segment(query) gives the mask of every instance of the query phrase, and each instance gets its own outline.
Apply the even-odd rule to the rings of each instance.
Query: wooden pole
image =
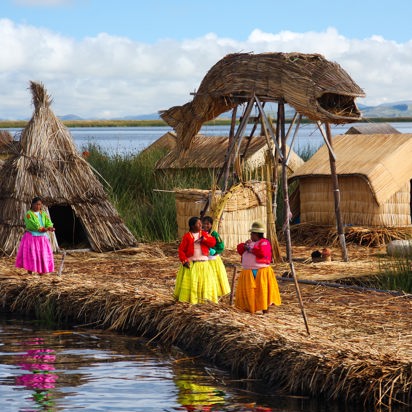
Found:
[[[63,250],[62,253],[62,257],[59,268],[57,275],[60,276],[62,275],[63,268],[64,266],[64,262],[66,254],[66,250]]]
[[[307,333],[310,335],[309,328],[304,308],[299,286],[297,276],[295,272],[292,256],[292,247],[290,229],[290,210],[288,190],[288,184],[286,158],[287,160],[286,151],[287,153],[286,145],[285,126],[284,101],[278,101],[278,111],[277,128],[280,132],[281,147],[282,155],[282,189],[284,201],[284,220],[283,229],[286,241],[287,257],[289,263],[290,271],[294,280],[295,287],[301,311],[304,321]]]
[[[336,170],[336,160],[333,151],[332,137],[331,133],[330,124],[326,122],[325,126],[327,139],[328,141],[330,166],[332,182],[334,198],[335,209],[335,213],[337,226],[337,230],[340,241],[342,256],[343,261],[348,262],[348,257],[345,237],[340,208],[340,193],[339,189],[338,178]]]
[[[251,141],[253,137],[259,122],[260,116],[256,116],[254,119],[252,130],[247,138],[245,147],[242,155],[241,156],[242,160],[245,157],[250,145]],[[261,106],[264,106],[264,102],[263,105]]]
[[[232,111],[231,125],[229,134],[227,152],[229,152],[229,150],[233,143],[234,139],[234,132],[236,123],[237,107],[239,106],[235,106]],[[229,154],[227,160],[224,165],[225,169],[224,170],[224,174],[223,193],[227,190],[229,174],[230,170],[231,163],[231,154]]]
[[[234,291],[235,287],[235,283],[237,272],[237,268],[235,264],[233,267],[233,273],[231,283],[230,300],[229,302],[231,306],[233,305]]]
[[[246,108],[245,113],[233,139],[226,153],[225,158],[224,164],[220,171],[219,175],[217,179],[217,184],[218,184],[226,168],[227,163],[231,163],[231,156],[238,140],[240,141],[247,124],[254,102],[254,97],[253,95],[248,103]]]

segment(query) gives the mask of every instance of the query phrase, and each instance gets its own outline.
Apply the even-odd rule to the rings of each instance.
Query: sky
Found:
[[[31,117],[33,109],[29,87],[29,81],[41,82],[53,100],[52,109],[57,116],[74,114],[86,119],[118,119],[128,116],[154,113],[190,101],[208,70],[227,54],[242,52],[286,52],[319,53],[341,65],[365,92],[367,97],[356,99],[357,103],[372,106],[388,102],[412,101],[412,33],[410,22],[412,4],[410,0],[339,2],[327,0],[296,0],[292,1],[256,0],[0,0],[0,89],[2,97],[0,101],[0,119],[26,119]]]

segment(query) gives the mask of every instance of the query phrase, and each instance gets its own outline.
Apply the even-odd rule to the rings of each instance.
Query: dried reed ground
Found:
[[[280,307],[272,308],[268,315],[251,315],[230,306],[227,296],[219,304],[191,305],[174,303],[172,297],[175,277],[179,264],[177,257],[177,244],[142,244],[138,247],[111,253],[67,253],[62,276],[27,276],[24,271],[14,268],[14,258],[0,259],[0,295],[6,307],[17,312],[34,312],[34,305],[53,301],[56,312],[80,323],[96,322],[96,326],[105,327],[154,336],[166,343],[179,344],[183,349],[196,350],[217,363],[245,376],[264,379],[272,384],[276,381],[288,390],[324,395],[333,398],[355,399],[376,404],[391,404],[397,396],[410,403],[412,375],[412,299],[388,294],[301,284],[300,287],[311,335],[307,335],[293,282],[279,282],[283,303]],[[333,262],[310,263],[310,254],[313,248],[297,246],[293,248],[296,273],[299,279],[334,281],[340,278],[377,273],[379,249],[348,245],[350,262],[340,262],[340,248],[333,248]],[[235,251],[226,251],[224,257],[230,281],[233,273],[232,264],[239,264],[239,258]],[[276,264],[275,271],[279,275],[288,270],[288,263]],[[61,256],[55,255],[56,271],[59,267]]]

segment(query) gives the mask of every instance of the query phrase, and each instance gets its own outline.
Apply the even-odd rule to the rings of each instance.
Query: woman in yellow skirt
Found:
[[[191,217],[189,220],[189,230],[183,237],[178,249],[179,258],[182,263],[177,273],[174,296],[179,302],[188,302],[193,304],[202,303],[206,301],[218,302],[218,286],[215,274],[207,259],[210,253],[210,248],[214,247],[216,243],[216,239],[208,233],[202,230],[202,223],[200,217]]]
[[[202,219],[202,226],[203,230],[210,234],[216,239],[216,243],[214,247],[210,249],[210,253],[208,258],[213,270],[215,274],[218,287],[218,296],[221,297],[230,294],[230,287],[226,270],[225,266],[220,256],[224,249],[224,243],[218,232],[212,229],[213,222],[213,218],[210,216],[203,216]]]
[[[251,234],[250,239],[245,242],[238,245],[237,250],[242,257],[242,269],[237,284],[235,306],[241,309],[253,313],[260,311],[267,313],[269,306],[282,304],[278,286],[274,272],[270,264],[272,260],[272,251],[270,241],[264,237],[264,227],[262,223],[258,222],[254,222],[250,230]]]

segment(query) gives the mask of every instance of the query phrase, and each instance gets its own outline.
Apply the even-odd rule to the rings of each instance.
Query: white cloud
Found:
[[[192,99],[190,93],[196,90],[208,70],[226,54],[236,52],[253,52],[258,53],[272,51],[314,53],[320,53],[330,60],[338,62],[367,93],[367,97],[358,102],[373,105],[389,101],[412,100],[410,93],[412,86],[412,42],[399,44],[376,35],[362,40],[345,38],[332,27],[323,32],[298,33],[287,31],[276,33],[265,33],[258,29],[254,30],[246,41],[242,42],[227,38],[220,38],[211,32],[205,36],[179,42],[171,39],[161,40],[154,44],[145,44],[104,33],[78,41],[47,30],[27,25],[18,25],[9,19],[1,19],[0,24],[0,48],[2,52],[0,63],[0,88],[2,95],[0,106],[0,119],[26,118],[32,115],[31,98],[28,88],[30,80],[43,82],[53,100],[53,109],[57,115],[73,113],[85,118],[115,117],[156,112],[174,105],[182,104]]]

